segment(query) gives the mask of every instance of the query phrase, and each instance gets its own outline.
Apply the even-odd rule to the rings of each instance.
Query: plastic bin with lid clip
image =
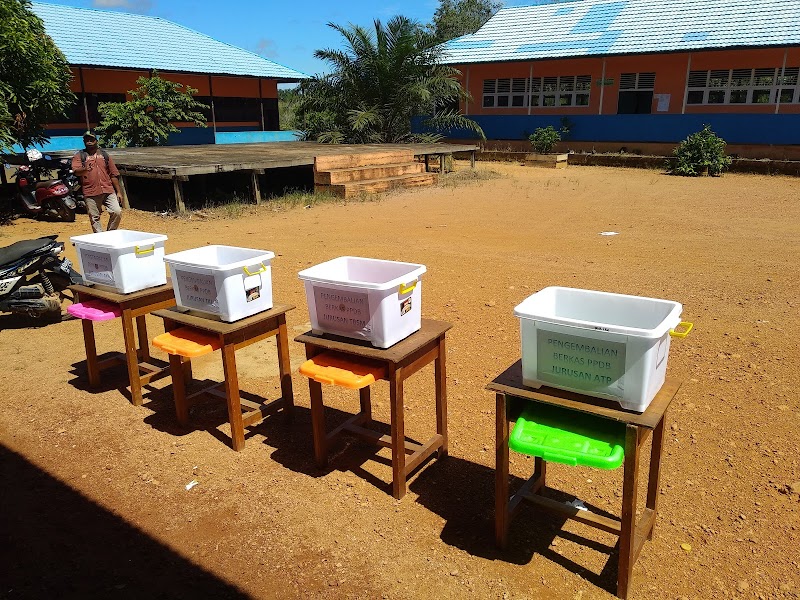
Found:
[[[126,294],[166,284],[166,269],[164,263],[164,246],[167,236],[158,234],[128,230],[113,230],[78,236],[74,236],[70,238],[76,249],[81,272],[86,285],[96,285],[121,293]]]
[[[275,255],[270,251],[219,245],[211,245],[167,255],[163,258],[170,268],[177,306],[184,309],[191,309],[217,317],[226,322],[233,322],[272,308],[273,304],[271,272],[271,261]]]
[[[548,287],[529,297],[515,308],[514,313],[520,320],[523,384],[533,387],[549,386],[616,401],[625,409],[643,413],[664,382],[671,337],[686,337],[693,325],[681,322],[682,304],[666,300],[563,287]]]
[[[312,330],[315,334],[328,333],[353,338],[367,340],[375,347],[388,348],[421,328],[421,309],[422,275],[427,271],[424,265],[411,263],[347,256],[343,256],[317,265],[300,272],[299,277],[304,282]]]

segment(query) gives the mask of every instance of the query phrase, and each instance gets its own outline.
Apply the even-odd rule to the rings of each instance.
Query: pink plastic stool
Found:
[[[93,321],[107,321],[121,316],[121,310],[119,307],[101,300],[94,299],[85,302],[77,303],[71,305],[67,308],[67,312],[71,315],[77,318]]]

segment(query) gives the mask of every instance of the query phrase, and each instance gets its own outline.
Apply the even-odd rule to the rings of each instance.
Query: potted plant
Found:
[[[533,134],[528,137],[533,147],[534,153],[527,154],[525,163],[529,166],[539,166],[553,168],[562,168],[567,166],[568,155],[553,153],[554,146],[561,140],[560,132],[551,126],[535,129]]]

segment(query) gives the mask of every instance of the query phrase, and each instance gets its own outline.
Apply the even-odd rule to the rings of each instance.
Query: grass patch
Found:
[[[207,201],[201,209],[188,211],[187,218],[236,220],[251,215],[259,214],[267,211],[272,212],[279,212],[297,209],[309,209],[319,205],[328,204],[342,204],[375,201],[379,199],[380,195],[363,193],[356,197],[347,200],[326,192],[315,193],[304,190],[286,190],[284,194],[264,199],[260,205],[256,205],[251,201],[243,198],[234,193],[227,201],[223,200]],[[162,216],[181,218],[178,213],[170,211],[158,214]]]
[[[450,173],[440,175],[438,185],[441,187],[452,187],[502,178],[508,177],[506,175],[490,168],[476,167],[463,169]]]

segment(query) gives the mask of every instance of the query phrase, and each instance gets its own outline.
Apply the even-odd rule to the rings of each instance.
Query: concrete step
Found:
[[[410,174],[365,181],[359,181],[340,184],[324,185],[315,185],[315,191],[326,192],[344,198],[351,198],[363,193],[378,193],[399,188],[421,187],[433,185],[437,182],[439,176],[435,173],[422,173],[418,174]]]
[[[414,157],[413,152],[385,151],[381,152],[357,153],[350,154],[332,155],[319,156],[315,157],[315,171],[319,172],[332,170],[366,166],[388,165],[412,162]]]
[[[411,162],[406,163],[355,167],[341,169],[337,169],[329,171],[315,171],[315,183],[329,185],[359,181],[380,179],[409,174],[419,174],[425,172],[425,167],[423,163]]]

